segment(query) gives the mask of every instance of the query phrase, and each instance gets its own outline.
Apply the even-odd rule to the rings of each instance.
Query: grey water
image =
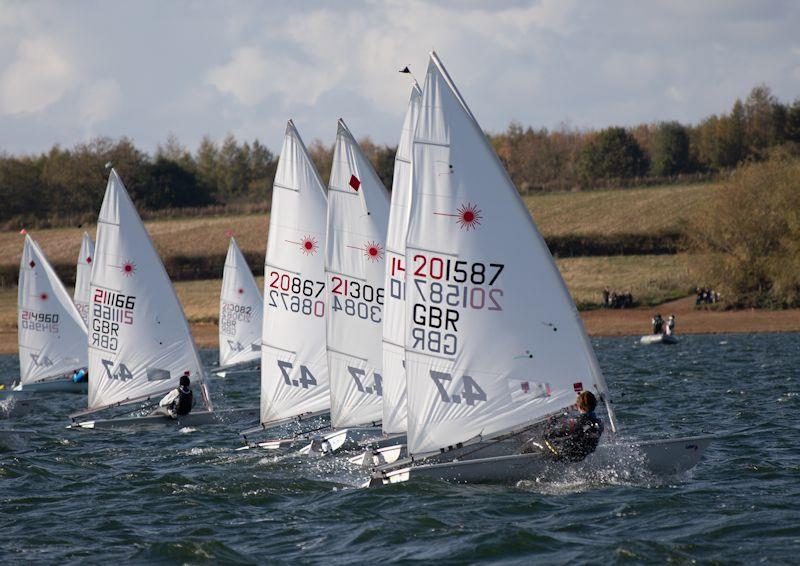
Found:
[[[170,428],[109,432],[65,430],[66,414],[85,405],[84,396],[43,396],[36,411],[21,418],[0,421],[0,427],[34,428],[38,435],[12,448],[0,449],[0,561],[4,563],[322,563],[326,564],[430,562],[448,563],[648,563],[653,562],[800,563],[800,339],[800,334],[686,336],[678,346],[639,346],[634,338],[593,339],[625,437],[650,438],[711,432],[720,434],[695,470],[679,477],[650,477],[634,463],[547,480],[532,478],[514,485],[453,485],[432,480],[371,489],[357,488],[368,474],[350,465],[344,456],[314,460],[262,450],[238,451],[237,427],[224,425],[199,430]],[[212,391],[218,406],[248,406],[258,402],[258,375],[253,374],[213,380]],[[10,383],[18,370],[16,355],[0,357],[0,381]],[[210,363],[213,352],[203,352]]]

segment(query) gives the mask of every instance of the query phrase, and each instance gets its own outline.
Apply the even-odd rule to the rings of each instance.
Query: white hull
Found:
[[[541,453],[515,454],[430,464],[423,464],[385,471],[376,471],[368,484],[374,486],[403,482],[418,478],[428,478],[460,483],[510,483],[533,478],[545,473],[562,474],[565,466],[575,465],[590,469],[611,466],[620,461],[620,453],[636,454],[637,464],[654,475],[662,476],[682,473],[696,466],[713,437],[709,436],[692,437],[644,442],[633,444],[606,444],[599,446],[594,454],[579,464],[571,464],[556,462]]]
[[[671,345],[679,343],[679,339],[676,335],[658,334],[650,334],[650,335],[641,336],[640,343],[644,345],[659,344]]]
[[[26,384],[20,384],[13,388],[14,391],[20,391],[41,393],[62,392],[85,394],[88,390],[88,382],[74,383],[70,377],[68,378],[58,379],[54,380],[37,382]]]
[[[258,417],[259,411],[258,407],[250,409],[240,409],[216,411],[197,411],[181,417],[174,419],[164,415],[149,415],[138,417],[123,417],[73,422],[68,428],[85,429],[103,429],[136,428],[156,426],[167,426],[190,427],[208,425],[224,424],[232,421],[247,420]]]
[[[391,464],[407,456],[407,447],[406,449],[407,436],[404,432],[400,434],[387,435],[369,443],[364,452],[354,457],[350,458],[350,462],[356,465],[369,468]]]

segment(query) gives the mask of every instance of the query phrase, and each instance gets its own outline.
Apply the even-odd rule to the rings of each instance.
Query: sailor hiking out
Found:
[[[595,395],[589,391],[583,391],[577,397],[576,404],[579,412],[577,416],[569,418],[554,418],[542,435],[541,440],[535,438],[524,445],[521,452],[528,453],[540,449],[545,453],[556,460],[570,462],[579,462],[595,451],[604,430],[604,425],[602,421],[595,413],[597,402]]]

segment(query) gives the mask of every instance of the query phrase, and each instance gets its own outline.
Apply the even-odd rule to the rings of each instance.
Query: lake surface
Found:
[[[83,396],[44,397],[36,414],[0,422],[0,427],[35,428],[40,434],[12,450],[0,450],[0,560],[3,564],[36,562],[211,563],[314,563],[337,564],[421,561],[443,563],[486,562],[514,563],[687,562],[694,561],[796,563],[800,560],[800,334],[686,336],[678,347],[639,346],[633,337],[593,340],[611,390],[624,435],[639,438],[714,432],[727,433],[712,445],[697,468],[683,477],[650,478],[634,465],[551,481],[529,480],[514,486],[467,486],[428,481],[368,490],[356,488],[368,474],[349,465],[344,457],[314,460],[262,451],[238,451],[237,427],[219,426],[199,430],[168,428],[122,432],[66,431],[66,414],[86,404]],[[257,374],[212,380],[212,392],[219,406],[247,406],[258,402]],[[0,357],[0,381],[10,383],[18,369],[15,355]],[[211,363],[214,353],[204,351],[205,359]]]

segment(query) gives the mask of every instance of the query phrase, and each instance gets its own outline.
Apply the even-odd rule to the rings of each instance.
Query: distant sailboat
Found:
[[[84,322],[88,328],[89,322],[90,283],[92,265],[94,254],[94,243],[90,235],[84,231],[81,246],[77,262],[76,279],[73,300]]]
[[[88,366],[86,346],[87,328],[74,303],[38,245],[30,236],[26,235],[20,267],[18,293],[18,324],[20,375],[19,383],[14,389],[18,391],[51,391],[86,392],[86,383],[74,383],[72,379],[74,370]]]
[[[519,454],[520,446],[542,421],[574,405],[577,391],[590,390],[606,405],[611,432],[617,428],[606,384],[576,309],[551,256],[528,211],[483,132],[436,55],[432,53],[423,90],[422,105],[414,136],[411,209],[406,247],[406,354],[408,442],[408,458],[375,470],[372,486],[424,476],[460,481],[510,481],[530,477],[548,461],[543,454]],[[692,438],[640,446],[655,468],[683,469],[695,465],[710,439]]]
[[[235,238],[231,237],[224,268],[220,300],[219,331],[219,367],[212,371],[222,376],[229,372],[257,366],[261,357],[261,340],[263,309],[263,300],[257,284],[243,255],[236,242]]]
[[[326,239],[325,231],[328,200],[325,187],[292,120],[287,125],[273,187],[268,243],[265,259],[265,309],[261,353],[261,396],[260,425],[241,432],[244,436],[290,423],[297,423],[296,437],[259,443],[260,447],[275,448],[286,446],[305,438],[306,421],[329,415],[330,398],[325,331],[326,308],[324,267]]]
[[[112,169],[98,220],[96,253],[91,277],[89,351],[89,385],[88,410],[71,415],[75,427],[92,428],[119,427],[173,422],[169,417],[158,415],[139,417],[115,417],[99,420],[79,420],[87,415],[103,410],[148,400],[156,400],[178,386],[180,376],[189,375],[199,405],[189,414],[177,420],[182,425],[208,424],[216,421],[203,370],[187,321],[165,269],[139,216],[118,174]]]

